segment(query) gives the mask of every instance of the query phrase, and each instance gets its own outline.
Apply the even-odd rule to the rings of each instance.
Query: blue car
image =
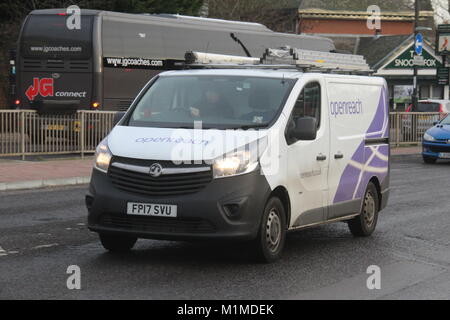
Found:
[[[422,144],[423,148],[423,152],[422,153],[424,162],[428,164],[434,163],[439,159],[450,159],[450,114],[448,116],[439,122],[434,126],[426,131],[424,135]]]

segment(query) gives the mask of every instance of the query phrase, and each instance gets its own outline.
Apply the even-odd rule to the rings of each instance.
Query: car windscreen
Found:
[[[139,101],[128,119],[128,126],[178,128],[182,127],[193,128],[195,123],[201,122],[202,128],[216,128],[220,129],[237,128],[267,127],[277,116],[296,80],[290,79],[236,76],[206,75],[190,76],[164,76],[159,78],[146,92]]]
[[[79,58],[88,58],[92,56],[92,36],[93,16],[80,16],[80,29],[69,29],[67,25],[68,16],[62,15],[31,15],[25,24],[21,41],[22,55],[27,56],[60,57],[65,57],[67,56]]]
[[[420,102],[419,103],[415,111],[416,112],[440,112],[440,104],[438,103]]]
[[[448,115],[439,123],[442,125],[450,125],[450,115]]]

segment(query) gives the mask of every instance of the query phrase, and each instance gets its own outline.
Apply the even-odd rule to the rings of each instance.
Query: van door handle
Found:
[[[335,154],[334,158],[337,159],[343,159],[344,157],[345,156],[341,153],[336,153],[338,154]]]
[[[316,161],[324,161],[328,158],[324,155],[322,154],[319,154],[316,159],[318,160]]]

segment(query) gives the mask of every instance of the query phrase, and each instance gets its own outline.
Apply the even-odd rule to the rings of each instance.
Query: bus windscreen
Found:
[[[61,15],[32,15],[27,22],[23,31],[22,44],[22,55],[34,57],[36,56],[43,57],[65,57],[88,58],[92,56],[92,34],[93,16],[81,16],[80,29],[69,29],[67,25],[67,16]]]

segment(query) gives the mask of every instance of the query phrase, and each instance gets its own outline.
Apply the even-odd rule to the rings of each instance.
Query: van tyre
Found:
[[[102,244],[105,249],[111,252],[126,252],[132,249],[136,242],[137,242],[137,238],[135,237],[122,236],[118,235],[104,234],[99,234],[100,240]]]
[[[377,189],[374,184],[370,182],[365,193],[363,200],[362,209],[360,215],[350,220],[348,223],[349,228],[354,237],[366,237],[371,235],[374,231],[376,227],[378,218],[379,208],[379,197]]]
[[[437,160],[436,158],[431,157],[423,156],[423,160],[425,164],[435,164]]]
[[[280,258],[284,247],[286,236],[286,216],[283,204],[278,197],[271,197],[268,201],[264,209],[262,220],[257,237],[253,242],[251,246],[255,253],[257,261],[268,263],[276,261]]]

